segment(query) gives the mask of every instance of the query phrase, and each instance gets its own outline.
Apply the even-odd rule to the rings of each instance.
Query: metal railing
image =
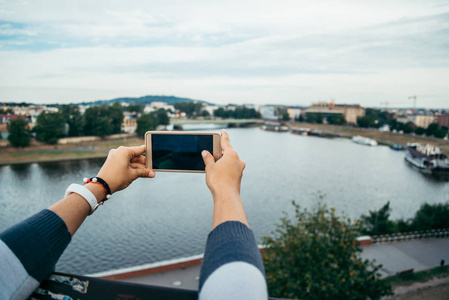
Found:
[[[447,228],[445,229],[439,229],[420,231],[409,232],[384,235],[380,235],[372,236],[372,243],[385,243],[398,242],[418,239],[431,238],[445,238],[449,237],[449,229]]]

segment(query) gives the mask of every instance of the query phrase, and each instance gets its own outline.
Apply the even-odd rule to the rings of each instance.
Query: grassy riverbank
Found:
[[[438,267],[430,270],[419,272],[389,277],[384,280],[392,284],[393,290],[395,295],[393,296],[381,298],[387,300],[405,300],[432,299],[436,300],[443,299],[448,299],[449,285],[449,269],[447,265],[442,267]]]
[[[417,143],[430,144],[439,146],[442,152],[449,154],[449,141],[440,139],[403,134],[387,132],[381,132],[375,129],[368,129],[346,126],[342,126],[323,124],[295,123],[289,123],[290,127],[304,127],[319,130],[321,130],[338,135],[349,138],[356,135],[367,137],[377,140],[381,144],[387,145],[396,144],[406,145],[408,143]]]
[[[8,147],[0,149],[0,165],[55,161],[62,161],[95,158],[106,158],[110,149],[116,148],[122,145],[127,146],[143,145],[144,140],[136,137],[131,138],[123,138],[111,140],[104,140],[65,145],[47,145],[34,142],[31,147],[21,148]]]
[[[10,147],[0,148],[0,165],[40,162],[57,161],[85,159],[92,158],[105,158],[109,150],[121,146],[119,145],[132,146],[144,144],[144,139],[134,137],[123,138],[110,140],[104,140],[65,145],[48,145],[36,142],[33,142],[30,147],[22,148],[18,148]],[[321,124],[295,123],[293,122],[288,124],[292,127],[307,127],[313,129],[322,130],[343,137],[350,138],[355,135],[359,135],[375,139],[381,144],[389,145],[395,143],[405,145],[409,142],[428,143],[439,146],[444,153],[449,154],[449,141],[438,139],[378,131],[374,129],[364,129],[346,126],[341,126]]]

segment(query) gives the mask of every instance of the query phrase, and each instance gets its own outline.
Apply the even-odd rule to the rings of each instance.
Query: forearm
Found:
[[[54,212],[63,220],[72,236],[74,235],[77,230],[81,225],[85,219],[89,214],[91,208],[88,202],[80,195],[75,193],[72,193],[66,197],[50,207],[49,210]],[[99,202],[103,200],[105,196],[105,192],[101,186],[97,184],[89,183],[84,186],[91,191]]]
[[[227,221],[238,221],[244,224],[249,227],[246,215],[243,207],[243,203],[238,193],[223,193],[214,195],[214,199],[213,220],[212,229],[216,228],[219,225]]]

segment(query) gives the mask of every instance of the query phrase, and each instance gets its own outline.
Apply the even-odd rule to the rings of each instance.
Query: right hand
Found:
[[[240,193],[241,180],[245,166],[245,162],[239,159],[237,152],[233,148],[230,142],[228,133],[224,130],[221,131],[221,147],[223,151],[223,155],[219,160],[215,161],[214,157],[208,151],[204,150],[202,154],[205,165],[206,177],[206,183],[212,194],[215,200],[223,198],[221,197],[227,198],[235,196],[239,197]]]

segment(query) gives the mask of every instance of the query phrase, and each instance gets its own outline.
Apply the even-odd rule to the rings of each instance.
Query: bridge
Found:
[[[227,125],[227,127],[247,127],[261,125],[264,121],[260,119],[183,119],[185,118],[180,119],[170,118],[170,124],[176,126],[188,125],[199,124],[210,124],[223,125]]]

